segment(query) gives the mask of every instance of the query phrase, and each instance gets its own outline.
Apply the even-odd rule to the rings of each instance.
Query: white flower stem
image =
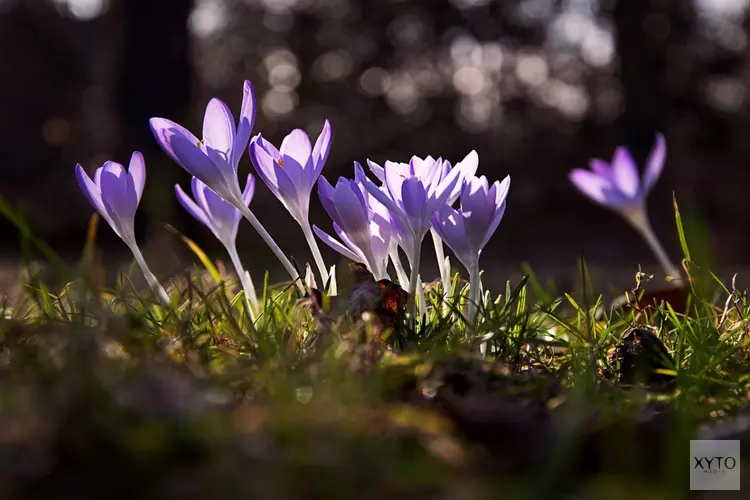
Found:
[[[305,293],[305,288],[296,269],[278,245],[249,208],[245,207],[239,207],[243,215],[260,235],[282,264],[296,285],[300,292]]]
[[[446,267],[443,243],[441,238],[435,230],[431,227],[430,231],[432,238],[439,269],[441,281],[442,282],[444,297],[447,297],[451,286],[450,269]]]
[[[328,283],[328,270],[324,261],[318,244],[308,220],[306,218],[300,225],[311,251],[320,275],[321,277],[321,287],[325,287]]]
[[[389,250],[389,255],[393,263],[396,273],[399,284],[402,288],[408,286],[409,278],[402,263],[398,248],[394,243]]]
[[[410,272],[408,296],[409,306],[409,311],[411,315],[413,323],[416,323],[416,306],[418,298],[416,294],[419,280],[419,269],[421,257],[421,245],[415,243],[414,248],[417,250],[410,260]]]
[[[255,289],[250,274],[245,271],[242,265],[235,243],[233,242],[230,244],[226,244],[225,246],[239,279],[244,293],[246,308],[251,319],[254,323],[256,320],[256,313],[258,310],[258,301]]]
[[[140,249],[133,239],[131,243],[127,243],[147,282],[159,300],[165,307],[169,307],[171,303],[169,296],[157,279],[148,266]]]
[[[435,229],[431,227],[430,231],[432,238],[442,285],[443,293],[443,307],[442,305],[443,314],[447,315],[450,310],[448,299],[451,289],[451,285],[450,268],[444,254],[443,242]]]
[[[652,228],[644,205],[622,213],[625,218],[638,233],[642,236],[666,274],[666,275],[677,279],[681,278],[682,274],[678,268],[672,263],[658,238],[655,234]]]
[[[479,259],[477,258],[472,263],[469,269],[470,279],[469,301],[467,319],[469,324],[469,328],[473,328],[474,326],[478,309],[478,304],[481,286],[481,282],[479,264]]]

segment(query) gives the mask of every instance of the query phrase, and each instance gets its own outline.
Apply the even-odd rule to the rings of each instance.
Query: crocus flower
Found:
[[[121,164],[110,161],[105,162],[103,166],[96,170],[93,180],[86,174],[80,164],[76,165],[75,171],[78,182],[83,193],[95,209],[130,249],[150,286],[161,302],[165,305],[170,305],[169,296],[150,270],[136,242],[134,231],[134,221],[137,208],[144,190],[146,174],[145,162],[143,156],[140,152],[133,152],[127,172]]]
[[[666,157],[666,144],[663,134],[657,134],[654,146],[648,158],[642,179],[639,175],[636,164],[627,148],[622,146],[617,148],[611,164],[595,158],[590,161],[591,170],[575,169],[570,173],[570,180],[582,193],[595,202],[620,214],[640,233],[656,256],[668,276],[679,277],[681,273],[671,262],[651,227],[646,208],[646,197],[660,176],[664,166]]]
[[[176,196],[179,202],[188,213],[211,230],[214,235],[225,247],[243,288],[249,315],[254,321],[255,315],[258,310],[258,300],[251,277],[243,268],[236,246],[236,240],[239,224],[242,214],[236,207],[222,198],[197,178],[193,176],[191,184],[193,198],[186,194],[179,185],[175,186]],[[255,185],[253,175],[249,174],[242,195],[244,205],[249,205],[254,194]]]
[[[406,167],[402,164],[387,162],[383,169],[384,191],[367,178],[363,179],[363,185],[371,195],[383,204],[390,212],[392,216],[397,217],[404,227],[405,248],[408,248],[410,265],[409,292],[412,313],[414,313],[414,299],[416,294],[422,241],[430,228],[432,214],[446,203],[458,182],[462,170],[454,168],[443,178],[444,167],[441,159],[435,160],[430,157],[424,160],[414,157]]]
[[[239,162],[250,138],[256,111],[254,91],[250,82],[245,80],[239,127],[235,126],[234,116],[226,104],[217,98],[209,100],[203,122],[203,141],[199,139],[189,131],[180,125],[164,118],[151,118],[150,123],[153,134],[165,153],[183,168],[206,185],[225,200],[235,206],[252,225],[272,250],[300,289],[304,290],[300,282],[297,270],[244,202],[237,172]]]
[[[450,162],[443,160],[438,178],[434,181],[438,182],[447,177],[453,169],[457,169],[461,172],[457,181],[446,202],[447,204],[452,205],[456,202],[459,196],[463,180],[474,175],[477,171],[479,158],[476,152],[472,150],[464,159],[452,167]],[[444,293],[448,293],[450,289],[450,260],[445,257],[442,240],[433,228],[430,229]],[[368,159],[368,166],[373,173],[381,182],[385,183],[384,167]],[[401,170],[405,176],[409,168],[409,164],[392,162],[385,162],[389,164],[395,164],[397,170]],[[425,159],[415,156],[414,161],[420,163],[435,161],[430,155]],[[400,245],[404,238],[399,238],[400,228],[396,228],[396,235]],[[409,251],[405,250],[409,256]]]
[[[460,194],[461,205],[458,211],[446,203],[432,218],[433,226],[445,243],[451,248],[458,259],[466,268],[470,275],[469,323],[473,322],[476,312],[476,306],[480,287],[479,268],[479,260],[483,249],[496,230],[505,212],[506,200],[510,185],[510,177],[506,177],[502,182],[495,181],[490,187],[486,178],[483,176],[466,178]]]
[[[279,149],[259,135],[251,140],[249,150],[252,162],[258,174],[300,226],[312,253],[323,282],[328,281],[328,273],[317,243],[313,235],[309,221],[309,207],[311,192],[320,175],[329,154],[332,136],[330,123],[326,120],[321,132],[313,147],[307,134],[300,129],[296,129],[286,136]]]
[[[335,188],[322,176],[318,183],[319,198],[326,211],[333,221],[333,228],[340,242],[316,226],[312,227],[318,237],[332,248],[349,259],[365,264],[376,280],[388,279],[387,267],[389,260],[390,236],[390,222],[386,214],[379,213],[377,206],[369,202],[367,193],[357,181],[340,177],[337,182]]]

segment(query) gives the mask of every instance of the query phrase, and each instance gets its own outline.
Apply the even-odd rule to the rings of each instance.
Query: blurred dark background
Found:
[[[456,163],[474,148],[480,154],[480,172],[493,180],[511,174],[513,181],[505,219],[483,258],[489,284],[499,284],[527,261],[543,276],[575,275],[575,261],[583,251],[593,268],[613,282],[632,277],[638,263],[657,271],[647,247],[620,218],[582,198],[567,181],[569,169],[585,166],[592,155],[609,160],[617,144],[627,144],[642,163],[657,131],[664,131],[668,144],[667,168],[649,200],[654,226],[675,260],[680,256],[670,198],[674,190],[701,251],[723,271],[740,270],[750,263],[750,202],[750,128],[747,99],[749,0],[14,0],[0,0],[0,194],[24,209],[32,228],[61,254],[73,260],[81,250],[91,209],[78,190],[72,168],[79,161],[90,173],[107,158],[126,163],[132,150],[143,150],[149,167],[147,188],[137,224],[148,257],[163,276],[189,265],[190,253],[163,225],[170,222],[219,257],[224,255],[208,231],[186,216],[174,199],[173,184],[188,185],[188,175],[160,152],[149,131],[148,118],[163,115],[199,132],[205,103],[216,95],[238,110],[243,79],[253,80],[260,104],[255,129],[277,144],[295,126],[317,135],[325,117],[333,123],[333,149],[323,174],[330,180],[352,173],[352,160],[407,160],[412,154],[442,156]],[[299,229],[261,183],[252,207],[284,249],[300,261],[309,257]],[[256,274],[269,267],[282,279],[278,264],[248,224],[241,225],[240,240],[245,264]],[[107,227],[98,234],[105,263],[119,266],[128,257],[123,246]],[[4,221],[2,247],[11,275],[18,255],[18,233]],[[331,226],[314,198],[311,218],[327,230]],[[425,269],[434,269],[434,258],[426,241]],[[325,255],[333,262],[337,257],[325,247]],[[245,155],[242,171],[252,169]]]

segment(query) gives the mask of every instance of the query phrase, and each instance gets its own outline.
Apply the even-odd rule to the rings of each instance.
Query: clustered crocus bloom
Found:
[[[319,198],[326,211],[333,221],[334,231],[341,241],[340,242],[314,225],[315,234],[333,249],[351,260],[365,264],[376,280],[389,278],[387,271],[390,243],[390,219],[380,209],[378,201],[370,200],[368,194],[359,182],[341,177],[334,188],[323,176],[318,183]]]
[[[464,182],[460,196],[460,206],[459,211],[447,204],[434,214],[432,220],[434,229],[450,248],[469,273],[470,277],[469,312],[468,316],[469,324],[474,324],[479,297],[480,283],[479,259],[484,248],[496,230],[505,212],[506,200],[510,186],[510,177],[506,177],[502,182],[495,181],[490,187],[486,177],[468,177]]]
[[[441,167],[437,172],[438,178],[433,181],[438,182],[448,176],[454,168],[460,171],[459,178],[445,203],[452,206],[458,199],[463,180],[474,175],[477,171],[479,158],[476,151],[471,151],[464,159],[453,167],[450,162],[443,160],[437,160]],[[432,227],[430,230],[444,294],[448,293],[451,281],[450,274],[450,259],[444,255],[442,240]],[[368,159],[368,166],[381,183],[385,183],[384,167]],[[431,162],[436,161],[430,156],[424,159],[415,156],[414,161],[422,163],[426,161]],[[408,164],[402,163],[395,163],[403,170],[408,169]],[[397,228],[398,234],[403,234],[403,228]],[[404,238],[397,237],[398,241],[402,242]],[[408,256],[413,254],[406,250]],[[397,251],[394,258],[398,258]],[[396,264],[397,268],[401,264]]]
[[[235,206],[226,201],[197,178],[193,177],[191,182],[192,198],[178,185],[175,186],[176,196],[182,207],[196,219],[211,230],[215,237],[220,241],[227,251],[243,288],[248,314],[254,322],[259,311],[258,300],[252,278],[243,268],[236,246],[237,233],[242,214]],[[242,194],[243,202],[246,206],[250,204],[254,194],[255,186],[253,175],[249,174]]]
[[[168,295],[149,268],[136,242],[134,231],[134,218],[144,190],[146,175],[145,161],[141,152],[133,152],[127,172],[120,163],[108,161],[101,167],[96,170],[93,180],[89,178],[80,164],[76,165],[75,172],[82,192],[96,210],[130,249],[145,278],[157,297],[164,305],[169,306],[170,300]]]
[[[275,254],[299,288],[303,289],[297,270],[256,217],[244,202],[240,188],[237,169],[241,158],[250,138],[256,111],[254,91],[250,82],[245,80],[240,116],[240,122],[237,128],[232,112],[226,104],[217,98],[211,99],[207,106],[203,124],[203,141],[199,139],[189,131],[177,123],[164,118],[151,118],[150,123],[154,136],[166,154],[192,175],[200,180],[225,200],[235,206],[252,225]]]
[[[655,144],[648,158],[642,179],[639,175],[636,164],[627,148],[621,146],[617,148],[611,164],[595,158],[590,161],[591,170],[575,169],[570,173],[570,180],[582,193],[595,202],[620,214],[645,240],[668,276],[679,278],[681,273],[671,261],[652,229],[646,208],[646,197],[660,176],[666,160],[666,143],[662,134],[657,134]]]
[[[326,120],[321,133],[313,146],[307,134],[300,129],[296,129],[286,136],[279,150],[259,134],[250,141],[249,152],[251,160],[259,176],[300,226],[310,248],[323,283],[328,282],[328,272],[309,222],[309,208],[311,193],[319,177],[327,159],[331,143],[331,124]]]
[[[209,100],[203,122],[202,141],[179,124],[160,117],[149,120],[154,136],[166,154],[192,175],[192,198],[178,184],[175,188],[178,201],[191,215],[208,227],[226,248],[242,284],[249,314],[254,319],[259,310],[255,289],[238,256],[236,238],[241,217],[246,218],[274,252],[299,288],[304,290],[297,270],[249,208],[254,192],[254,177],[249,174],[244,191],[239,188],[238,165],[247,147],[256,172],[300,226],[310,248],[322,280],[335,290],[334,268],[327,270],[314,235],[345,257],[364,264],[377,280],[388,279],[388,263],[393,262],[400,285],[408,285],[411,315],[415,322],[416,303],[423,311],[426,307],[419,271],[423,238],[431,231],[445,294],[450,288],[450,262],[443,249],[444,241],[470,274],[468,325],[475,325],[481,287],[479,262],[483,251],[504,216],[511,178],[491,183],[484,176],[476,177],[479,157],[474,150],[454,166],[441,158],[413,156],[408,163],[386,162],[381,166],[369,160],[367,165],[382,185],[374,184],[356,161],[354,180],[341,177],[333,187],[321,174],[331,148],[332,132],[328,120],[313,145],[304,130],[293,130],[282,142],[279,150],[259,134],[250,139],[257,105],[251,83],[245,82],[238,126],[228,106],[219,99]],[[621,214],[646,240],[669,275],[678,277],[680,273],[671,263],[650,226],[645,207],[646,196],[661,175],[667,153],[663,135],[658,135],[641,180],[633,158],[625,147],[618,148],[611,163],[593,159],[590,170],[574,169],[569,178],[590,199]],[[171,300],[148,267],[136,243],[133,229],[135,213],[144,189],[146,173],[142,154],[135,152],[127,171],[122,165],[109,161],[97,170],[92,181],[78,164],[75,172],[84,195],[130,249],[157,297],[168,307]],[[310,197],[317,182],[319,199],[331,219],[335,238],[309,222]],[[399,248],[406,253],[409,266],[408,278],[399,256]],[[306,277],[310,284],[315,279],[308,263]],[[460,199],[459,209],[452,207]]]
[[[386,190],[382,190],[369,179],[364,178],[364,188],[390,211],[392,216],[399,218],[407,234],[402,235],[404,240],[410,265],[409,292],[412,316],[414,316],[422,243],[425,235],[430,230],[432,214],[446,203],[459,180],[460,169],[452,169],[446,177],[442,179],[443,167],[443,160],[429,157],[423,160],[414,156],[408,164],[402,164],[387,162],[383,168],[383,177]]]

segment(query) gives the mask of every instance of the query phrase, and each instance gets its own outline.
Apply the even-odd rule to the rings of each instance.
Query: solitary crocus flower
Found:
[[[450,162],[442,161],[441,168],[433,182],[439,182],[450,174],[453,169],[458,169],[460,173],[457,181],[446,202],[447,204],[452,205],[456,202],[459,196],[463,180],[474,175],[477,171],[479,158],[476,152],[472,150],[463,160],[452,167]],[[445,257],[442,240],[432,227],[430,229],[444,293],[448,293],[450,286],[450,260]],[[368,166],[373,173],[381,182],[385,183],[384,168],[376,163],[368,160]],[[409,164],[392,162],[385,162],[391,164],[390,168],[395,168],[402,171],[404,175],[408,175]],[[425,160],[416,156],[412,158],[417,164],[428,164],[435,160],[429,155]],[[397,237],[400,243],[402,239]]]
[[[165,153],[193,176],[197,178],[225,200],[235,206],[252,225],[272,250],[300,289],[305,290],[300,282],[297,270],[244,202],[237,172],[239,162],[249,141],[255,116],[255,100],[253,88],[249,81],[245,81],[239,126],[235,128],[235,121],[231,111],[225,103],[218,99],[211,99],[206,109],[203,125],[203,141],[199,139],[185,128],[175,122],[162,118],[151,118],[150,123],[153,134]]]
[[[405,239],[410,239],[410,243],[403,245],[410,250],[409,261],[410,265],[409,294],[412,311],[414,314],[414,299],[417,289],[422,240],[429,230],[433,213],[444,205],[451,195],[462,171],[455,168],[443,179],[443,163],[441,159],[435,160],[429,157],[424,160],[413,158],[405,169],[403,164],[388,162],[383,169],[384,184],[387,190],[382,190],[367,178],[363,178],[363,185],[370,194],[384,205],[403,225],[406,233]]]
[[[313,228],[318,237],[335,250],[351,260],[365,264],[376,280],[388,279],[387,267],[389,260],[390,234],[390,220],[383,214],[378,212],[377,207],[370,205],[367,194],[362,186],[355,181],[340,177],[335,188],[322,176],[317,184],[320,201],[333,221],[333,228],[341,243],[315,225]]]
[[[239,224],[242,214],[235,206],[227,202],[197,178],[193,176],[191,184],[193,198],[186,194],[179,185],[175,186],[176,196],[181,205],[195,218],[211,230],[216,238],[223,244],[227,251],[243,288],[249,315],[254,320],[255,314],[258,310],[258,300],[251,277],[243,268],[236,246],[236,240]],[[246,206],[250,204],[254,193],[254,179],[251,173],[247,179],[246,185],[242,194],[243,202]]]
[[[127,172],[121,164],[109,161],[96,170],[93,180],[86,174],[80,164],[76,165],[75,172],[78,181],[83,193],[95,209],[130,249],[150,286],[161,302],[165,305],[170,305],[169,297],[147,265],[143,256],[137,244],[134,233],[134,218],[144,189],[146,174],[145,162],[142,154],[138,152],[133,152]]]
[[[321,173],[327,159],[331,144],[331,124],[326,120],[321,133],[313,147],[307,134],[299,129],[293,130],[282,142],[280,150],[259,135],[251,140],[249,150],[251,160],[258,174],[300,226],[312,253],[323,282],[328,282],[328,273],[317,243],[313,235],[309,221],[309,207],[311,192]]]
[[[486,178],[483,176],[466,178],[460,195],[461,205],[457,211],[449,205],[444,205],[432,218],[433,226],[445,243],[451,248],[458,259],[466,268],[470,276],[469,322],[473,323],[476,312],[476,307],[480,287],[479,268],[479,260],[483,249],[496,230],[505,212],[506,200],[510,185],[510,177],[506,177],[502,182],[496,182],[490,187]]]
[[[656,141],[647,161],[645,170],[641,180],[636,164],[627,148],[617,147],[611,164],[598,159],[592,159],[590,163],[591,170],[575,169],[570,173],[570,180],[582,193],[594,201],[620,214],[640,233],[654,253],[667,275],[674,277],[680,277],[680,271],[673,265],[653,231],[646,210],[646,197],[660,176],[666,159],[666,144],[662,134],[657,134]]]

